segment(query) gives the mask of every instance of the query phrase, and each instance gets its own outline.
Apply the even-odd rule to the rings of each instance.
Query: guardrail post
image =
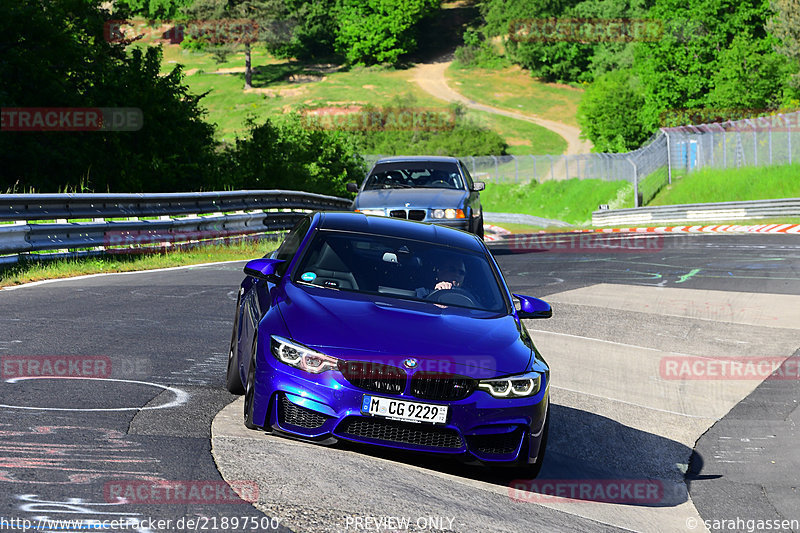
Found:
[[[512,156],[514,160],[515,164],[515,184],[519,182],[519,165],[518,160],[516,156]]]
[[[534,155],[530,155],[530,156],[532,159],[533,169],[533,173],[532,180],[535,181],[539,181],[537,180],[536,167],[536,158]]]
[[[554,166],[553,159],[551,155],[547,155],[547,158],[548,156],[550,162],[551,180],[555,180],[554,173]]]

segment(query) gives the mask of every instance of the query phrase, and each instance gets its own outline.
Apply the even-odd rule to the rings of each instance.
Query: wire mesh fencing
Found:
[[[642,148],[626,153],[593,153],[573,155],[523,155],[469,156],[461,158],[475,180],[493,183],[526,183],[533,181],[580,179],[596,179],[608,181],[625,180],[633,185],[636,207],[644,205],[675,177],[684,175],[702,168],[737,168],[745,166],[785,165],[800,162],[800,111],[725,122],[662,128]],[[370,166],[382,156],[370,155],[363,158]]]

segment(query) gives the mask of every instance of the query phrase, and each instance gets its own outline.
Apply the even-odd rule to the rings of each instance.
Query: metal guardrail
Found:
[[[0,194],[0,220],[13,224],[0,224],[0,254],[18,254],[14,257],[5,257],[3,262],[15,261],[19,254],[52,250],[77,249],[130,249],[162,244],[170,245],[279,231],[289,229],[307,212],[319,210],[348,210],[352,202],[348,199],[302,192],[274,190],[138,194]]]
[[[594,211],[592,215],[592,224],[596,226],[627,225],[661,225],[669,223],[696,223],[714,221],[728,221],[749,220],[763,218],[800,217],[800,198],[784,199],[677,205],[610,210],[602,210]]]

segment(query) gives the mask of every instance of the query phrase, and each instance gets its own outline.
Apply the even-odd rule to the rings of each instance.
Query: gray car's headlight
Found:
[[[338,359],[321,353],[277,335],[271,335],[271,351],[275,358],[288,365],[305,371],[311,373],[318,374],[338,367]]]
[[[478,385],[479,389],[484,390],[496,398],[508,398],[529,397],[538,393],[541,386],[541,374],[538,372],[530,372],[522,375],[499,379],[481,380]]]
[[[431,217],[437,219],[461,219],[466,218],[463,209],[456,209],[448,208],[446,209],[438,208],[436,209],[431,209]]]
[[[386,216],[386,210],[384,209],[357,209],[356,212],[359,212],[366,215],[371,215]]]

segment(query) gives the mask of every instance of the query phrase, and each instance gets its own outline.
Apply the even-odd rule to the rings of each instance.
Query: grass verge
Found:
[[[673,183],[664,187],[648,205],[652,206],[769,199],[790,198],[800,198],[800,164],[762,167],[746,167],[735,169],[703,169],[689,173],[679,178],[673,177]]]
[[[4,287],[48,279],[65,278],[91,274],[150,270],[163,268],[232,260],[246,260],[260,257],[277,246],[278,242],[277,238],[269,237],[256,241],[237,242],[229,244],[186,248],[174,251],[143,254],[111,254],[93,257],[45,260],[22,260],[16,264],[0,267],[0,287]]]
[[[542,83],[535,80],[526,72],[517,66],[513,66],[500,69],[489,69],[466,67],[455,61],[446,72],[449,85],[464,96],[487,105],[530,114],[543,118],[565,123],[577,127],[577,107],[583,94],[582,90],[563,85]]]
[[[610,204],[611,208],[633,207],[633,189],[631,184],[623,181],[608,181],[589,179],[572,179],[560,181],[531,182],[524,184],[504,184],[490,183],[481,194],[482,205],[485,211],[494,212],[528,214],[562,221],[577,225],[590,224],[592,212],[596,210],[600,204]]]

